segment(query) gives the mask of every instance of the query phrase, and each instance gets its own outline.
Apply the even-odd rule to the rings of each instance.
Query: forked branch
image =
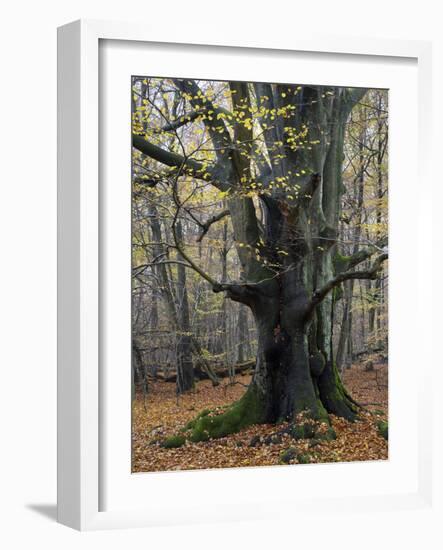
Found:
[[[384,261],[388,258],[388,254],[386,253],[379,255],[369,269],[360,271],[353,271],[355,270],[345,271],[340,273],[330,280],[322,287],[314,292],[308,308],[308,314],[310,314],[313,310],[326,296],[331,290],[346,280],[355,279],[376,279]]]
[[[363,248],[347,258],[344,264],[344,270],[348,270],[358,265],[373,255],[378,251],[380,252],[384,251],[388,241],[387,236],[380,239],[375,243],[367,247]]]
[[[221,220],[230,214],[230,210],[226,209],[215,215],[211,217],[205,222],[199,222],[199,224],[201,228],[201,232],[197,239],[197,242],[201,242],[204,237],[207,233],[212,225],[213,224]]]

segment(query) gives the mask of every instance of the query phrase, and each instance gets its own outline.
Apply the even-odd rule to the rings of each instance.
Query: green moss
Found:
[[[216,415],[207,414],[203,416],[199,415],[192,424],[190,428],[192,431],[188,438],[194,442],[204,441],[215,438],[220,438],[237,432],[241,429],[256,423],[260,423],[264,420],[262,400],[255,387],[251,386],[245,395],[238,401],[229,407],[224,413]]]
[[[331,413],[344,418],[351,422],[355,420],[359,411],[359,408],[347,392],[340,378],[337,368],[335,364],[325,366],[325,370],[321,378],[318,382],[322,401],[325,405],[326,409]]]
[[[303,427],[304,431],[304,437],[307,439],[312,439],[316,434],[316,427],[315,425],[310,423],[306,423]]]
[[[379,421],[377,424],[379,436],[380,434],[384,439],[388,440],[388,422],[384,421]]]
[[[301,464],[307,464],[311,462],[311,458],[309,454],[305,453],[306,454],[297,454],[296,458],[298,463]]]
[[[315,426],[310,423],[303,424],[292,426],[289,433],[295,439],[309,439],[314,437],[315,433]]]
[[[334,254],[333,262],[335,271],[338,273],[345,271],[346,271],[347,268],[350,260],[350,256],[343,255],[339,253]]]
[[[316,434],[316,439],[323,441],[331,441],[336,440],[337,436],[335,431],[333,428],[329,427],[325,432],[321,432],[317,431]]]
[[[296,440],[305,438],[305,434],[304,425],[300,424],[298,425],[292,425],[288,428],[288,432],[291,437]]]
[[[334,303],[337,302],[342,299],[344,293],[342,284],[340,284],[335,287],[334,288],[332,292],[333,301]]]
[[[301,424],[294,424],[289,427],[286,431],[292,438],[296,440],[303,439],[315,439],[319,441],[331,441],[336,439],[336,434],[333,428],[329,427],[330,426],[326,427],[324,423],[320,424],[317,423],[308,422]]]
[[[212,410],[206,409],[200,412],[194,419],[189,422],[180,430],[180,434],[169,437],[160,444],[165,448],[176,448],[182,446],[186,440],[194,442],[206,441],[210,439],[223,437],[237,432],[243,428],[255,423],[260,423],[264,420],[262,400],[259,395],[257,389],[251,386],[243,397],[238,401],[229,407],[224,412],[217,414],[219,409]]]
[[[203,417],[208,416],[212,411],[209,409],[204,409],[193,419],[186,424],[180,431],[185,432],[189,430],[194,428],[198,420]]]
[[[261,437],[258,435],[256,435],[252,437],[249,444],[249,447],[255,447],[259,445],[260,445],[261,441]]]
[[[311,463],[311,455],[307,453],[299,453],[296,448],[290,447],[281,453],[279,461],[280,464],[288,464],[292,461],[296,460],[300,464],[306,464]]]
[[[327,423],[329,426],[330,422],[329,415],[322,402],[321,399],[317,398],[316,402],[317,406],[317,409],[313,415],[312,413],[312,418],[317,421]]]
[[[290,447],[281,453],[279,463],[282,464],[289,464],[291,460],[295,459],[297,456],[297,451],[294,447]]]
[[[329,424],[329,417],[327,412],[320,398],[315,395],[313,399],[311,392],[308,392],[304,395],[300,393],[297,396],[297,402],[295,408],[295,412],[296,418],[299,414],[304,415],[304,418],[308,418],[315,421],[324,422]]]
[[[162,446],[162,447],[167,448],[176,448],[180,447],[184,444],[186,440],[184,436],[179,435],[175,435],[170,437],[163,441]]]

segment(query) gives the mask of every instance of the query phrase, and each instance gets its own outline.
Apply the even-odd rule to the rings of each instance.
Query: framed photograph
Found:
[[[430,194],[413,192],[429,180],[431,48],[428,43],[301,35],[274,43],[194,37],[192,45],[184,30],[176,29],[169,35],[133,24],[78,21],[58,29],[59,202],[58,521],[79,530],[282,517],[286,515],[348,510],[357,504],[367,512],[431,506],[431,403],[425,389],[430,382],[432,359],[422,318],[430,311],[430,247],[420,246],[431,234]]]

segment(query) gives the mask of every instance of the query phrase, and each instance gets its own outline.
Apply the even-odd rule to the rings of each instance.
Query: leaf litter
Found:
[[[337,439],[325,440],[316,438],[294,439],[290,433],[290,423],[254,425],[237,433],[222,438],[196,443],[186,441],[183,446],[176,448],[164,448],[161,443],[167,438],[178,434],[185,424],[196,417],[202,410],[223,408],[240,398],[245,391],[245,384],[249,384],[250,376],[237,376],[238,384],[228,386],[226,382],[214,388],[209,380],[197,382],[195,390],[177,398],[175,391],[175,384],[161,381],[151,381],[146,399],[138,392],[133,403],[132,428],[132,472],[141,472],[205,469],[307,463],[322,463],[384,460],[388,459],[388,441],[381,436],[379,429],[380,422],[386,422],[388,413],[388,369],[386,364],[379,364],[371,371],[366,371],[362,365],[355,365],[344,371],[343,379],[346,387],[355,400],[364,406],[358,420],[352,423],[340,418],[330,415],[331,424]]]

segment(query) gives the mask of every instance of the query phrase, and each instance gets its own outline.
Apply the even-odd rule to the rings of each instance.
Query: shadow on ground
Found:
[[[57,517],[57,506],[54,504],[26,504],[26,508],[37,513],[42,516],[52,521],[56,521]]]

